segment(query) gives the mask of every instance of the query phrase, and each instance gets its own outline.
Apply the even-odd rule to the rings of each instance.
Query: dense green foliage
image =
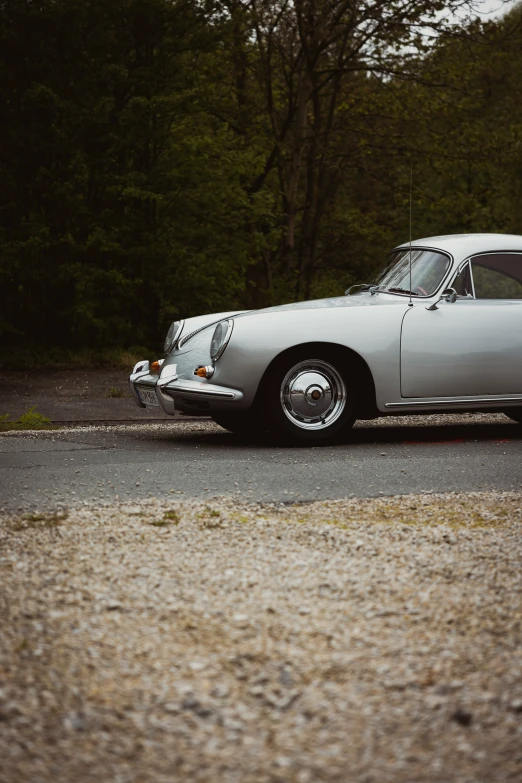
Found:
[[[496,23],[469,22],[457,31],[440,23],[440,9],[458,4],[432,0],[296,0],[292,2],[261,0],[0,0],[1,179],[0,210],[0,335],[3,343],[95,347],[158,343],[172,318],[239,307],[254,307],[311,296],[342,293],[348,284],[369,279],[390,247],[408,238],[410,165],[413,169],[413,232],[415,236],[466,231],[522,232],[522,35],[520,6]],[[429,47],[418,30],[436,32]]]

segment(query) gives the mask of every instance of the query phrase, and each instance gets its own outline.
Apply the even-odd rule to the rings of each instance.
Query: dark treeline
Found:
[[[494,24],[469,19],[455,28],[455,17],[442,14],[463,3],[438,0],[200,0],[0,0],[1,179],[0,204],[0,334],[3,345],[117,346],[157,343],[172,319],[208,311],[261,306],[294,299],[342,293],[349,284],[369,280],[390,247],[409,238],[409,166],[413,168],[413,236],[470,231],[522,232],[522,35],[520,6]]]

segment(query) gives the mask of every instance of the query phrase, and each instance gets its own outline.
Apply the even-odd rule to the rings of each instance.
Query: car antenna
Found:
[[[409,297],[410,295],[409,303],[409,307],[413,306],[412,297],[412,167],[412,163],[410,163],[410,179],[409,202]]]

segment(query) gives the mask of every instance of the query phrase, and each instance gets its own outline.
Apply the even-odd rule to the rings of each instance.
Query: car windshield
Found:
[[[437,251],[414,248],[411,251],[411,282],[410,278],[410,248],[404,248],[391,253],[389,257],[389,263],[376,279],[374,284],[380,290],[384,290],[394,293],[404,293],[419,296],[430,296],[438,289],[450,265],[449,257]]]

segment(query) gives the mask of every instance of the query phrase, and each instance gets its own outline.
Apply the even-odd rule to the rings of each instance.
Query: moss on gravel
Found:
[[[27,411],[14,421],[10,421],[10,415],[0,415],[0,432],[4,431],[17,430],[31,431],[36,430],[55,430],[59,427],[53,424],[50,419],[37,411],[35,406],[31,406]]]

